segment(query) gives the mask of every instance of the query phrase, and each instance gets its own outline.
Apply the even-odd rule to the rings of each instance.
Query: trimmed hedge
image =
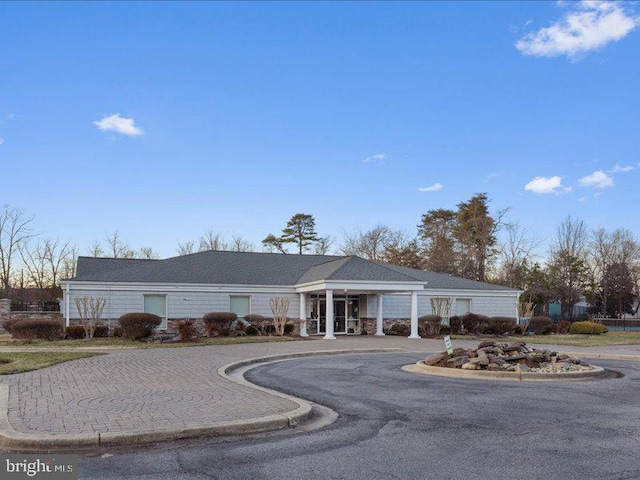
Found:
[[[507,335],[513,333],[517,324],[514,317],[506,317],[497,316],[489,318],[489,328],[492,332],[485,331],[485,334],[492,333],[496,335]]]
[[[596,334],[602,334],[608,332],[607,327],[601,324],[589,321],[573,322],[569,328],[569,334],[589,334],[587,335]]]
[[[203,315],[203,323],[209,337],[220,336],[229,336],[232,330],[232,324],[237,318],[237,314],[230,312],[211,312]]]
[[[529,327],[535,335],[547,335],[551,333],[554,329],[552,320],[547,317],[539,316],[537,317],[532,317],[530,321]]]
[[[462,325],[466,331],[470,334],[483,334],[489,325],[489,318],[488,316],[472,313],[470,312],[461,317],[461,321]]]
[[[425,336],[430,337],[434,337],[438,335],[440,331],[442,319],[439,315],[425,315],[418,318],[419,323],[423,328]]]
[[[410,326],[406,324],[402,323],[395,323],[390,327],[389,332],[391,335],[404,336],[409,336],[410,334]]]
[[[129,339],[137,340],[141,340],[151,336],[155,328],[159,326],[161,322],[161,318],[156,315],[148,313],[137,312],[122,315],[118,320],[119,323],[122,330],[122,336]]]
[[[86,333],[84,327],[80,325],[71,325],[68,327],[66,327],[66,331],[65,331],[67,338],[72,339],[84,339],[86,335]]]
[[[109,331],[108,326],[104,325],[97,325],[95,328],[93,337],[96,338],[107,338],[109,333]]]
[[[10,330],[12,337],[22,340],[30,344],[34,339],[61,340],[64,336],[64,326],[62,321],[45,319],[41,320],[32,320],[26,319],[24,320],[17,320],[10,325]]]

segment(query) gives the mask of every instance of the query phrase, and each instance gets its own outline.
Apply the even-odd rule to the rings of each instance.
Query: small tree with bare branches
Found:
[[[85,330],[85,340],[90,341],[93,337],[97,323],[97,322],[101,317],[106,301],[104,297],[94,297],[85,296],[81,297],[76,297],[74,301],[77,308],[81,324]]]
[[[441,325],[450,327],[450,322],[449,315],[452,302],[451,298],[445,297],[436,297],[430,299],[431,306],[432,310],[432,314],[441,317]]]
[[[270,300],[270,307],[273,314],[273,322],[276,334],[283,337],[290,302],[290,298],[280,297],[272,297]]]

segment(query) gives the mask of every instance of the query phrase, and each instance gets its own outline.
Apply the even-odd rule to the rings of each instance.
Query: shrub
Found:
[[[160,325],[161,321],[160,317],[156,315],[148,313],[129,313],[121,316],[118,321],[122,330],[123,337],[135,340],[141,340],[150,336],[155,328]]]
[[[484,334],[486,329],[487,330],[490,328],[489,323],[489,317],[473,313],[470,312],[461,317],[461,321],[462,325],[466,331],[470,334]]]
[[[444,335],[450,335],[452,332],[452,328],[449,326],[443,325],[440,327],[439,334]]]
[[[566,320],[561,320],[557,327],[557,333],[562,334],[567,334],[569,331],[571,324],[570,322]]]
[[[523,335],[525,334],[524,327],[523,325],[514,325],[513,331],[513,335]]]
[[[286,323],[284,326],[284,335],[291,335],[295,328],[295,325],[292,323]]]
[[[96,338],[107,338],[108,336],[109,331],[108,326],[104,325],[97,325],[95,328],[93,337]]]
[[[230,312],[211,312],[203,315],[203,322],[206,330],[209,337],[220,336],[229,336],[232,330],[232,324],[237,318],[237,314]]]
[[[84,339],[86,335],[86,333],[84,327],[80,325],[72,325],[68,327],[67,327],[65,331],[67,338],[72,339]]]
[[[462,326],[461,317],[456,315],[457,316],[451,316],[449,320],[451,331],[454,334],[462,334]]]
[[[545,317],[540,316],[538,317],[533,317],[531,318],[529,326],[532,332],[537,335],[547,335],[551,333],[553,324],[551,318]]]
[[[442,318],[437,315],[427,315],[419,317],[419,324],[423,326],[425,336],[432,337],[437,336],[440,330]]]
[[[26,320],[18,320],[11,325],[11,333],[14,338],[17,338],[29,343],[34,339],[59,340],[64,337],[64,327],[62,322],[58,320],[51,320],[47,319],[41,320]]]
[[[495,335],[504,335],[511,334],[514,330],[516,326],[515,318],[511,317],[503,317],[498,316],[489,318],[489,323]]]
[[[569,332],[571,334],[602,334],[607,332],[608,330],[604,325],[589,321],[584,321],[580,322],[575,322],[570,325]]]
[[[113,337],[115,338],[119,338],[124,337],[124,330],[121,328],[123,327],[116,326],[113,330]]]
[[[245,334],[247,335],[254,336],[259,334],[259,332],[257,328],[252,325],[250,325],[245,328]]]
[[[409,336],[410,334],[410,329],[409,325],[402,323],[395,323],[391,326],[390,330],[390,334],[392,335],[405,336]]]
[[[184,320],[177,324],[177,328],[180,342],[193,342],[198,341],[198,334],[197,329],[192,321],[188,320]]]

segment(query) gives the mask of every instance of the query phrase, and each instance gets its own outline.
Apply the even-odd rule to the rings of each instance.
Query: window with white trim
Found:
[[[144,299],[144,312],[154,314],[161,318],[161,323],[157,328],[160,330],[165,330],[167,327],[167,306],[166,295],[148,295],[143,295]]]
[[[238,318],[242,318],[245,316],[250,314],[250,296],[230,296],[230,311],[236,314]]]
[[[458,316],[462,316],[470,312],[471,310],[471,300],[469,299],[456,299],[456,315]]]

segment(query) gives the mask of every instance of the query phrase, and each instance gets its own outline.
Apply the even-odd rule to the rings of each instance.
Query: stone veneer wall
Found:
[[[6,333],[4,327],[4,323],[11,318],[11,312],[10,307],[11,303],[10,299],[0,299],[0,333]]]

